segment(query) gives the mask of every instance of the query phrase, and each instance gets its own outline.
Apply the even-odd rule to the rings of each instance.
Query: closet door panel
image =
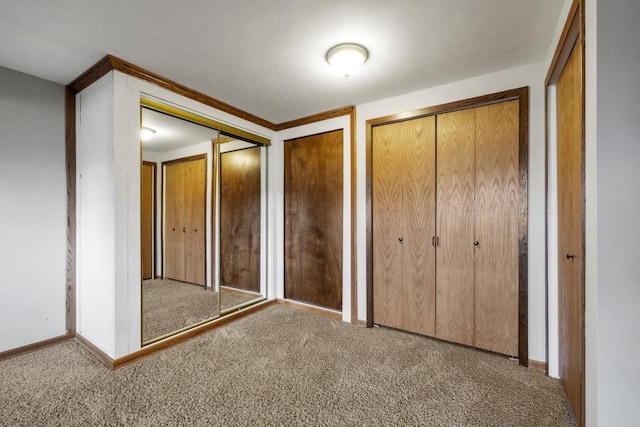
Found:
[[[559,375],[568,398],[579,424],[584,425],[585,379],[584,295],[584,202],[583,175],[584,171],[583,106],[582,44],[579,38],[561,75],[557,84],[558,134],[558,258],[559,350]]]
[[[403,328],[403,312],[404,308],[403,289],[403,247],[399,239],[403,237],[403,178],[405,167],[404,162],[405,158],[403,145],[406,135],[407,122],[402,122],[374,127],[372,131],[372,172],[373,248],[373,319],[374,323],[397,328]]]
[[[285,197],[285,297],[342,311],[343,199],[343,132],[340,130],[287,141],[285,145],[284,185]]]
[[[475,109],[469,109],[438,115],[437,120],[437,229],[439,243],[437,248],[436,305],[436,337],[469,345],[473,345],[474,301],[474,181]]]
[[[518,204],[519,102],[515,100],[476,108],[476,141],[475,156],[476,160],[475,197],[475,239],[478,243],[475,247],[475,346],[484,349],[509,355],[518,355],[518,248],[519,208]]]
[[[184,252],[184,234],[182,230],[184,223],[184,213],[182,208],[184,204],[184,189],[185,169],[183,164],[179,163],[165,166],[165,187],[164,194],[165,206],[164,210],[165,216],[165,225],[164,276],[168,278],[183,281],[185,280]]]
[[[206,158],[201,158],[183,163],[184,167],[184,229],[185,246],[184,247],[185,281],[205,286],[205,245],[206,237],[205,228],[206,206]]]
[[[403,288],[402,303],[403,329],[413,332],[435,336],[435,248],[432,244],[432,238],[435,234],[435,116],[430,116],[405,122],[403,128],[398,134],[402,136],[404,149],[403,210],[402,220],[403,226],[403,263]]]

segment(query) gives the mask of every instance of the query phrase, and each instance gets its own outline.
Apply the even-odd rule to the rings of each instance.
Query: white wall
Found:
[[[529,86],[529,227],[528,234],[529,254],[528,267],[529,295],[528,299],[529,319],[529,359],[539,361],[546,361],[546,295],[545,272],[545,199],[544,176],[544,79],[546,71],[542,62],[506,70],[395,97],[385,99],[357,106],[357,120],[358,252],[358,318],[364,321],[366,313],[366,207],[365,182],[366,167],[365,160],[365,132],[367,120],[401,112],[427,107],[525,86]]]
[[[66,334],[65,278],[66,256],[66,194],[64,108],[64,86],[0,67],[0,237],[0,340],[0,352]]]
[[[113,356],[115,349],[114,324],[115,320],[115,287],[115,220],[114,213],[115,199],[113,129],[113,73],[107,75],[77,96],[77,161],[76,165],[77,181],[77,332],[106,353]]]
[[[273,211],[275,240],[275,256],[271,264],[275,267],[273,273],[274,292],[277,298],[284,298],[284,145],[284,141],[297,138],[342,129],[343,134],[343,251],[342,270],[343,274],[342,311],[342,318],[346,323],[351,321],[351,181],[351,161],[350,144],[351,138],[350,115],[345,116],[288,129],[278,132],[271,148],[271,156],[269,160],[270,171],[272,171],[270,188],[274,198],[275,207]]]
[[[597,2],[597,244],[597,424],[604,426],[627,426],[638,425],[640,418],[640,368],[637,363],[640,352],[640,228],[638,223],[640,216],[640,61],[640,3],[636,0],[610,0]]]

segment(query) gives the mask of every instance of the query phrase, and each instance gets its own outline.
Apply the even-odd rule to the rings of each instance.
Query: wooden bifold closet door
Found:
[[[426,117],[419,119],[380,126],[373,128],[373,208],[376,213],[373,218],[374,322],[380,324],[423,334],[434,335],[435,329],[435,249],[431,240],[435,233],[435,117]]]
[[[372,133],[373,320],[377,323],[510,355],[518,355],[519,237],[519,100],[513,100],[374,127]]]
[[[285,253],[285,297],[337,310],[342,310],[342,267],[343,245],[343,131],[340,130],[286,141],[284,145]]]
[[[197,284],[205,286],[205,244],[206,240],[205,231],[206,203],[206,156],[199,156],[195,159],[174,162],[164,165],[165,174],[164,191],[164,277],[172,279]]]

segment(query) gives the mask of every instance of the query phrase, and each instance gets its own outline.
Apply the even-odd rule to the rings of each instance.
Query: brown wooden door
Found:
[[[142,261],[142,279],[152,279],[154,275],[154,235],[155,217],[154,213],[155,189],[155,179],[156,163],[143,162],[142,169],[141,217],[141,239]]]
[[[185,280],[187,282],[205,286],[205,251],[206,235],[205,231],[206,211],[206,157],[183,163],[185,168],[184,207],[184,226]]]
[[[584,251],[583,172],[584,168],[583,147],[583,118],[582,109],[583,101],[581,41],[578,40],[562,73],[557,84],[558,160],[558,258],[559,338],[559,370],[561,381],[579,424],[584,426]]]
[[[435,249],[432,244],[432,238],[435,234],[435,117],[424,117],[418,119],[374,127],[372,132],[373,158],[372,172],[373,182],[373,263],[374,323],[399,328],[428,335],[435,335]]]
[[[206,205],[206,157],[199,156],[192,160],[181,160],[164,165],[165,172],[164,193],[164,230],[164,276],[167,278],[201,285],[205,286],[205,244],[206,240],[205,227]]]
[[[220,269],[221,281],[223,285],[258,292],[260,291],[260,248],[261,204],[261,147],[254,147],[220,154]]]
[[[475,153],[476,109],[469,109],[438,115],[437,120],[437,227],[436,298],[436,337],[443,339],[473,346],[474,324],[474,164]]]
[[[183,163],[176,163],[165,166],[164,198],[165,202],[164,213],[165,217],[164,246],[164,255],[163,259],[164,269],[164,275],[166,278],[185,281],[184,250],[184,234],[182,229],[184,225],[184,214],[183,210],[184,202],[184,178],[185,169]]]
[[[518,291],[519,287],[518,272],[519,190],[518,176],[519,172],[519,100],[514,100],[476,108],[475,187],[474,203],[475,233],[475,267],[474,346],[496,352],[514,356],[518,356]]]
[[[343,132],[340,130],[287,141],[284,148],[285,245],[285,297],[338,310],[342,310],[343,205]]]

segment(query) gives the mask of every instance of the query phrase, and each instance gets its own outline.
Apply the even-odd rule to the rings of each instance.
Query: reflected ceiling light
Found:
[[[149,141],[153,136],[156,132],[154,129],[146,127],[142,127],[140,133],[142,142],[143,141]]]
[[[336,72],[345,77],[348,78],[358,72],[368,58],[368,51],[364,46],[353,43],[343,43],[333,47],[326,53],[326,60]]]

